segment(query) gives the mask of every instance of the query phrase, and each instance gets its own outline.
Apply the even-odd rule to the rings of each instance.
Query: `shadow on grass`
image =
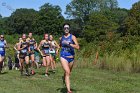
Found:
[[[56,71],[52,70],[47,71],[51,74],[55,74],[55,72]]]
[[[48,71],[48,75],[54,74],[56,73],[52,71]],[[44,71],[43,73],[41,72],[37,74],[41,75],[45,75]]]
[[[43,76],[44,75],[46,74],[44,73],[38,73],[38,74]],[[50,73],[47,74],[50,75]]]
[[[2,72],[1,74],[0,72],[1,75],[9,73],[7,72]]]
[[[59,93],[67,93],[67,88],[59,88],[56,90],[61,92]],[[75,89],[71,89],[72,92],[76,93],[76,90]]]

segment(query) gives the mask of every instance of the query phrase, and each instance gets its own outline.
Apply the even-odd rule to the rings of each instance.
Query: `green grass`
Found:
[[[119,72],[115,72],[104,70],[97,69],[93,67],[94,68],[83,68],[79,67],[77,68],[75,67],[72,72],[71,77],[71,87],[73,91],[73,93],[140,93],[140,74],[136,73],[130,74],[131,73]],[[47,78],[43,75],[44,71],[44,68],[39,68],[41,69],[36,70],[37,74],[33,76],[28,77],[24,76],[21,77],[19,71],[11,70],[13,71],[5,70],[4,69],[5,74],[1,74],[0,77],[0,93],[66,93],[66,89],[63,85],[62,80],[63,71],[61,67],[59,65],[55,74],[50,74],[49,78]]]

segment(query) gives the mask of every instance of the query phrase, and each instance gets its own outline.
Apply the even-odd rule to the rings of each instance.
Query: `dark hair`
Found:
[[[23,33],[22,36],[27,34]]]
[[[65,23],[64,22],[63,27],[66,25],[69,25],[70,28],[70,24],[69,23]]]

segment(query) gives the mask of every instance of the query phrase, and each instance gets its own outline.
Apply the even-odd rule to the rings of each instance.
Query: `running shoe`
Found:
[[[48,77],[49,76],[48,73],[45,73],[45,76]]]
[[[30,76],[30,74],[26,72],[25,74],[26,76]]]
[[[27,69],[25,73],[26,76],[30,76],[29,71]]]

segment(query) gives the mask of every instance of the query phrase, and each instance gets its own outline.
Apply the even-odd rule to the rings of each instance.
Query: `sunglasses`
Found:
[[[69,31],[69,27],[64,27],[64,30],[68,29]]]
[[[3,38],[5,37],[0,37]]]

